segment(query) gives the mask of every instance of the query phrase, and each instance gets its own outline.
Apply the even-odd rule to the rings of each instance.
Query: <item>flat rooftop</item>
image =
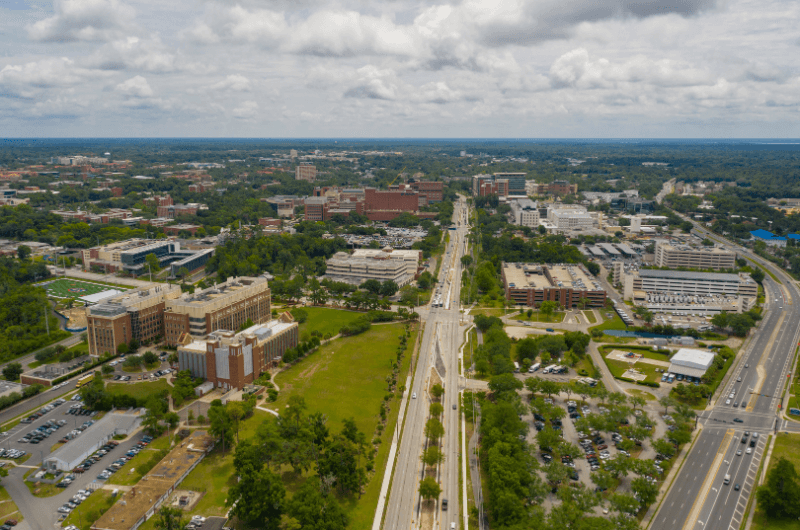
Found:
[[[598,283],[577,264],[549,264],[503,263],[503,271],[508,287],[520,289],[540,289],[558,286],[580,290],[600,290],[594,285]],[[553,281],[551,282],[545,274],[546,269]]]
[[[746,278],[740,278],[738,274],[724,273],[717,273],[669,270],[647,269],[639,269],[639,276],[643,278],[651,278],[672,279],[732,282],[746,281]]]
[[[230,295],[238,291],[255,284],[262,283],[266,284],[267,280],[262,277],[238,277],[234,278],[230,278],[223,283],[208,288],[196,293],[171,301],[171,307],[182,306],[199,306]]]
[[[208,435],[206,431],[198,430],[176,447],[129,491],[123,493],[118,501],[99,519],[90,527],[94,530],[130,530],[152,510],[157,500],[161,499],[182,480],[184,476],[205,454],[213,446],[214,438]]]

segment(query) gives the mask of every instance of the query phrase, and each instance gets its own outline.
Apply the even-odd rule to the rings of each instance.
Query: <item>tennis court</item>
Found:
[[[119,288],[68,278],[60,278],[44,284],[39,285],[45,288],[48,296],[61,299],[76,298],[112,290],[120,290]]]

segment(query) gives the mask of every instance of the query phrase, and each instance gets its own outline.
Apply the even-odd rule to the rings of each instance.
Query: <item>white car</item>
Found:
[[[751,454],[752,452],[752,448],[750,447],[749,446],[746,450],[746,454]]]
[[[725,404],[728,405],[732,404],[731,403],[731,399],[727,399]]]
[[[414,393],[416,392],[412,393],[412,399],[416,399],[416,393]]]

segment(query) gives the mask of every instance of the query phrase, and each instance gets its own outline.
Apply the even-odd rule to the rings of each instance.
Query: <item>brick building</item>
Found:
[[[189,185],[188,189],[190,192],[203,193],[209,191],[213,191],[215,187],[214,182],[210,182],[206,181],[207,182],[202,182]]]
[[[502,263],[502,276],[505,288],[506,298],[517,304],[532,307],[539,307],[543,301],[555,301],[561,306],[567,308],[578,307],[585,299],[587,307],[604,307],[607,295],[605,290],[581,264],[546,264]]]
[[[410,183],[410,187],[418,193],[420,197],[419,202],[419,206],[425,206],[432,203],[441,202],[443,199],[443,190],[444,184],[441,182],[419,181],[414,181]]]
[[[87,337],[90,355],[98,356],[105,352],[116,353],[118,346],[136,339],[141,343],[164,336],[164,312],[167,301],[180,297],[181,291],[178,285],[160,284],[154,287],[140,289],[115,296],[87,309]]]
[[[195,337],[202,337],[218,329],[238,330],[248,320],[255,324],[267,323],[271,317],[271,294],[266,277],[236,277],[193,294],[185,294],[168,302],[165,311],[165,340],[172,345],[177,345],[183,333]]]
[[[317,169],[313,164],[306,162],[301,162],[296,168],[296,180],[302,180],[310,182],[314,182],[316,178],[317,173]]]
[[[181,204],[177,205],[171,204],[157,207],[157,216],[164,218],[174,219],[181,216],[191,216],[196,215],[198,210],[208,209],[206,205],[198,203],[188,203],[186,204]]]
[[[143,204],[146,206],[157,206],[155,207],[164,206],[169,206],[173,204],[173,199],[168,195],[163,196],[155,196],[147,197],[143,199]]]
[[[178,355],[180,370],[189,370],[193,377],[204,378],[215,386],[227,389],[241,389],[247,384],[251,384],[260,374],[277,365],[287,349],[297,346],[299,338],[298,324],[294,322],[290,313],[286,312],[279,318],[263,324],[257,324],[239,333],[226,330],[215,330],[206,339],[187,342],[178,346]]]

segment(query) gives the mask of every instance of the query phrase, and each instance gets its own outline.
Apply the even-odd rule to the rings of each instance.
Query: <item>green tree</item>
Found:
[[[436,399],[440,399],[443,395],[444,391],[443,387],[439,384],[434,384],[431,388],[431,393]]]
[[[781,456],[777,463],[767,474],[766,483],[757,488],[756,492],[758,504],[769,519],[796,519],[800,514],[800,505],[796,502],[800,495],[800,483],[798,479],[798,475],[793,463]]]
[[[9,381],[16,381],[20,377],[23,372],[23,369],[21,364],[17,362],[13,362],[8,364],[3,368],[2,372],[5,379]]]
[[[644,477],[636,477],[631,482],[631,490],[637,495],[640,502],[644,505],[651,505],[656,499],[658,494],[659,488],[658,484],[654,484]]]
[[[151,351],[147,351],[143,356],[143,360],[146,365],[152,365],[159,362],[160,360],[158,355]]]
[[[328,295],[324,288],[320,284],[316,278],[312,278],[309,282],[309,288],[310,292],[309,297],[314,305],[321,305],[328,301]]]
[[[379,294],[385,297],[389,297],[394,296],[398,292],[399,288],[395,282],[391,280],[387,280],[382,283]]]
[[[232,506],[231,513],[250,527],[268,530],[279,530],[285,502],[285,490],[280,477],[268,468],[258,469],[247,467],[241,472],[238,467],[239,479],[230,489],[227,498],[226,505]]]
[[[754,270],[751,274],[751,278],[758,283],[762,283],[765,277],[765,273],[764,272],[761,268],[755,267],[754,266]]]
[[[438,419],[434,418],[431,418],[427,420],[425,427],[425,436],[430,440],[436,441],[444,435],[444,427]]]
[[[29,258],[31,254],[32,253],[31,248],[26,245],[19,245],[17,249],[17,254],[19,259],[21,260],[25,260]]]
[[[359,287],[371,293],[376,295],[380,294],[382,286],[380,281],[373,279],[369,279],[362,283]]]
[[[150,271],[154,273],[160,271],[160,263],[158,257],[154,253],[150,253],[145,256],[145,260],[147,264],[149,264]]]
[[[177,274],[180,279],[181,277],[181,280],[185,280],[185,278],[189,275],[189,271],[187,267],[183,266],[178,269]]]
[[[163,504],[157,513],[157,516],[155,522],[155,528],[158,530],[182,530],[186,523],[183,517],[183,510],[176,508],[172,508]]]
[[[541,313],[549,319],[551,318],[558,307],[558,303],[554,301],[543,301],[540,305],[539,309]]]
[[[323,486],[316,476],[306,480],[288,503],[287,512],[300,524],[302,529],[327,530],[346,530],[350,520],[332,494],[323,493]]]
[[[429,408],[430,416],[433,417],[438,418],[443,412],[444,408],[442,404],[437,402],[432,402]]]
[[[419,490],[420,495],[423,499],[428,500],[437,499],[440,495],[442,490],[440,486],[433,477],[427,477],[420,481]]]
[[[523,383],[510,373],[495,375],[490,380],[488,384],[489,388],[493,393],[498,394],[512,393],[523,388]]]
[[[635,515],[639,510],[641,505],[637,499],[633,495],[627,494],[615,494],[610,497],[609,501],[613,509],[621,513],[629,515]]]
[[[445,457],[441,450],[436,446],[429,446],[423,453],[422,460],[426,465],[431,466],[442,463],[444,461]]]
[[[211,406],[208,411],[208,416],[210,424],[209,433],[217,438],[222,440],[222,448],[224,454],[226,445],[232,444],[234,432],[233,423],[224,405],[218,399],[211,402]]]
[[[463,267],[465,268],[469,267],[472,263],[472,257],[469,255],[463,255],[460,260]]]

